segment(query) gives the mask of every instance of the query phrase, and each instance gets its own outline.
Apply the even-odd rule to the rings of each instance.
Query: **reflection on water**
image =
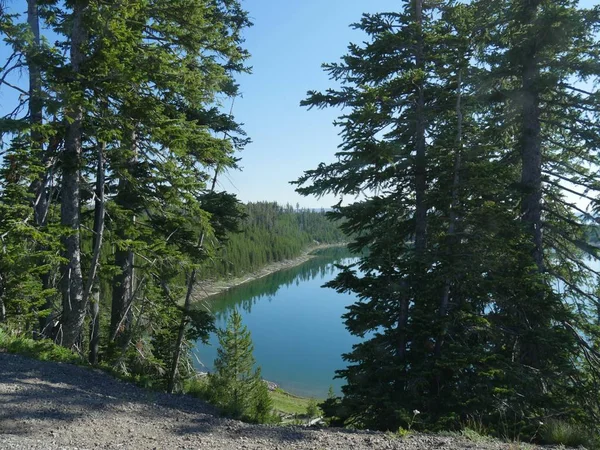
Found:
[[[345,312],[345,307],[356,300],[352,295],[338,293],[331,289],[322,289],[322,285],[336,276],[339,270],[336,264],[346,264],[356,261],[346,249],[331,249],[299,266],[277,272],[260,279],[233,288],[226,292],[213,297],[207,302],[207,306],[215,316],[217,327],[223,328],[234,307],[242,313],[244,323],[252,333],[257,363],[261,366],[264,377],[279,384],[283,388],[299,395],[325,397],[330,384],[338,391],[342,381],[332,379],[335,370],[344,367],[341,354],[350,350],[356,339],[349,334],[342,323],[341,315]],[[196,353],[202,364],[201,369],[210,370],[216,354],[217,338],[213,335],[210,340],[211,346],[197,344]]]

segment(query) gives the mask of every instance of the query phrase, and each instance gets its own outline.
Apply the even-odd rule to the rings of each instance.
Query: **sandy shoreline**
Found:
[[[305,250],[299,257],[272,263],[254,272],[233,278],[220,280],[207,280],[197,283],[194,294],[194,300],[199,301],[207,298],[248,282],[256,280],[276,272],[300,265],[316,256],[313,252],[323,249],[329,248],[342,247],[346,245],[344,242],[337,244],[324,244],[315,246]]]

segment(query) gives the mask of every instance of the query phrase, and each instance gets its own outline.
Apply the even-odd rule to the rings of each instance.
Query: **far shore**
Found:
[[[296,258],[280,261],[269,264],[254,272],[242,275],[238,277],[226,279],[208,280],[202,281],[196,284],[196,288],[194,294],[194,301],[199,301],[210,297],[228,290],[239,285],[262,278],[273,273],[300,265],[316,256],[313,252],[323,249],[330,248],[343,247],[347,243],[338,243],[336,244],[322,244],[314,246],[304,251],[301,255]]]

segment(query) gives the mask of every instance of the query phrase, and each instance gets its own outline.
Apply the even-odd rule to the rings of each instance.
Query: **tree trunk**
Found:
[[[133,269],[134,257],[133,251],[129,249],[122,250],[116,249],[114,263],[118,269],[118,273],[113,277],[113,289],[111,311],[111,319],[110,332],[112,341],[118,340],[122,343],[126,338],[131,326],[132,318],[130,304],[133,293],[134,273]],[[119,232],[120,238],[125,238]]]
[[[184,309],[182,313],[182,317],[179,328],[178,333],[168,384],[168,392],[173,393],[181,352],[185,330],[186,326],[187,326],[193,291],[195,284],[197,273],[195,267],[192,271],[188,280],[186,295],[184,303]],[[217,167],[213,179],[210,191],[212,194],[215,190],[216,184],[219,172],[219,167]],[[202,249],[205,237],[204,230],[199,237],[198,247]]]
[[[417,87],[417,95],[415,113],[415,143],[414,182],[416,203],[414,216],[415,222],[415,255],[416,265],[419,275],[426,247],[427,209],[425,202],[426,184],[426,151],[425,128],[425,101],[424,84],[422,80]],[[411,275],[410,290],[406,289],[407,282],[403,280],[400,298],[400,311],[398,320],[399,342],[399,348],[398,352],[400,359],[404,360],[406,353],[406,331],[409,315],[409,296],[419,290],[417,285],[420,278],[416,273]],[[415,0],[415,24],[417,31],[416,40],[415,61],[416,69],[424,72],[424,48],[423,25],[423,0]]]
[[[42,124],[43,116],[42,108],[43,106],[41,95],[42,90],[40,69],[35,59],[35,53],[38,52],[40,44],[40,32],[37,0],[27,0],[27,22],[33,36],[34,53],[33,58],[30,50],[26,56],[29,74],[29,106],[30,124],[34,126]],[[41,145],[41,138],[39,130],[32,130],[32,140],[35,145]]]
[[[121,347],[127,342],[133,318],[131,308],[134,292],[134,250],[117,248],[114,259],[114,265],[118,268],[118,272],[113,279],[113,287],[111,311],[111,322],[110,329],[111,341],[118,341]],[[127,210],[133,209],[132,199],[133,193],[131,184],[127,177],[121,177],[118,188],[118,192],[115,201],[121,207]],[[131,141],[132,155],[126,162],[123,169],[131,174],[137,162],[137,138],[134,130],[131,135]],[[118,239],[124,240],[130,237],[122,228],[117,228],[116,233]]]
[[[0,276],[0,323],[2,323],[7,320],[6,319],[6,309],[4,301],[4,284],[2,276]]]
[[[40,228],[46,225],[48,208],[50,199],[47,192],[48,186],[52,176],[51,171],[52,164],[48,156],[43,150],[43,138],[39,129],[43,123],[43,108],[41,74],[40,68],[36,60],[40,45],[40,33],[38,7],[38,0],[27,0],[27,22],[33,37],[32,46],[27,53],[26,58],[29,75],[29,123],[32,128],[30,133],[32,149],[40,154],[42,166],[46,169],[42,175],[34,180],[30,188],[34,196],[34,219],[36,226]],[[48,290],[51,286],[50,281],[51,277],[50,273],[45,273],[40,276],[43,289]],[[39,318],[39,325],[40,333],[43,334],[48,322],[48,317]],[[48,298],[44,307],[45,310],[50,310],[52,306],[52,301]]]
[[[177,374],[185,330],[189,320],[188,316],[191,305],[192,294],[196,278],[197,270],[194,268],[189,276],[188,281],[186,294],[182,316],[178,332],[178,336],[175,344],[175,348],[168,383],[167,392],[173,393]],[[202,245],[204,238],[204,233],[202,233],[199,243],[200,247]]]
[[[91,309],[91,320],[89,362],[92,364],[98,364],[99,331],[100,323],[99,318],[100,304],[100,292],[98,274],[99,262],[103,239],[105,210],[104,192],[105,176],[104,161],[105,143],[99,145],[98,154],[95,196],[93,252],[92,261],[86,287],[84,293],[86,299],[92,294]]]
[[[80,338],[87,309],[87,305],[84,300],[84,290],[81,263],[80,221],[80,178],[82,151],[82,126],[83,112],[78,100],[74,101],[69,100],[65,147],[62,156],[62,167],[63,175],[61,195],[61,225],[69,230],[69,234],[63,239],[67,263],[61,267],[63,308],[61,320],[61,329],[57,338],[62,345],[68,348],[75,348]],[[83,16],[87,5],[87,1],[77,1],[74,6],[72,23],[70,56],[72,73],[76,77],[80,70],[84,55],[80,49],[87,36],[83,22]]]
[[[529,237],[531,245],[531,256],[535,266],[535,271],[541,275],[544,271],[542,235],[542,157],[539,85],[540,71],[537,60],[537,47],[536,38],[532,36],[523,48],[522,85],[522,93],[521,97],[522,109],[521,156],[522,160],[521,183],[522,192],[521,215],[521,220]],[[537,314],[544,306],[544,292],[540,290],[528,301],[533,306],[522,320],[526,329],[532,330],[541,322]],[[526,366],[537,367],[539,360],[539,343],[532,339],[527,339],[521,346],[521,360]],[[525,4],[524,19],[524,26],[530,26],[534,19],[540,0],[527,0]]]
[[[521,209],[522,221],[531,237],[533,245],[532,253],[538,272],[542,273],[544,269],[543,258],[542,233],[542,164],[541,141],[540,100],[536,85],[539,77],[539,69],[536,65],[535,58],[532,54],[525,64],[523,76],[523,94],[522,99],[523,105],[522,142],[521,146],[522,152],[522,165],[521,184],[524,192]]]
[[[462,163],[462,144],[463,140],[462,135],[463,121],[462,104],[462,76],[459,69],[458,80],[456,109],[457,123],[457,133],[456,140],[457,146],[454,163],[453,179],[450,210],[449,217],[450,220],[448,234],[448,241],[451,252],[456,239],[456,228],[458,220],[457,211],[459,204],[460,171]],[[449,303],[452,281],[449,276],[445,279],[445,284],[439,309],[439,317],[443,322],[449,311]],[[442,323],[442,330],[436,341],[435,348],[435,357],[440,358],[441,354],[441,350],[448,327],[445,323]]]
[[[415,193],[416,197],[415,218],[415,250],[417,259],[421,263],[423,258],[426,246],[427,216],[427,207],[425,201],[425,195],[427,186],[426,173],[425,99],[424,84],[422,80],[417,87],[417,98],[415,116],[416,121],[415,148],[416,152],[415,167]],[[423,0],[415,0],[415,7],[417,31],[415,60],[417,70],[424,72],[425,68],[424,63],[423,11]]]

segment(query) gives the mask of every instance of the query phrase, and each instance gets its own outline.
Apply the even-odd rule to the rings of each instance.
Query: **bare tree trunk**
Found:
[[[103,143],[99,146],[98,153],[97,170],[95,196],[93,252],[91,267],[86,287],[84,293],[84,299],[92,294],[91,309],[91,320],[89,362],[97,365],[98,360],[100,317],[100,293],[98,276],[99,262],[103,239],[105,211],[104,191],[105,177],[104,160],[105,144]]]
[[[111,309],[111,320],[110,331],[111,341],[118,341],[121,346],[127,342],[132,322],[132,312],[131,305],[134,292],[134,251],[128,248],[124,249],[117,248],[115,253],[114,264],[118,268],[118,272],[113,279],[113,289]],[[133,193],[131,183],[126,177],[122,177],[119,182],[118,193],[115,199],[118,205],[126,209],[131,209],[133,205],[131,203]],[[132,155],[125,165],[125,169],[130,175],[137,162],[137,137],[134,130],[131,135],[131,141]],[[129,237],[123,229],[116,229],[117,238],[124,240]]]
[[[83,111],[77,100],[69,105],[65,143],[65,147],[62,157],[62,166],[63,178],[61,194],[61,225],[70,231],[64,239],[65,255],[67,263],[62,266],[62,288],[63,308],[61,320],[61,331],[58,337],[62,345],[68,348],[75,348],[80,338],[87,309],[87,305],[84,299],[84,290],[81,263],[80,218],[80,184],[82,149],[82,127]],[[84,56],[80,48],[87,38],[83,18],[87,5],[87,1],[77,1],[74,6],[72,20],[70,57],[71,61],[71,69],[75,77],[79,72]]]

